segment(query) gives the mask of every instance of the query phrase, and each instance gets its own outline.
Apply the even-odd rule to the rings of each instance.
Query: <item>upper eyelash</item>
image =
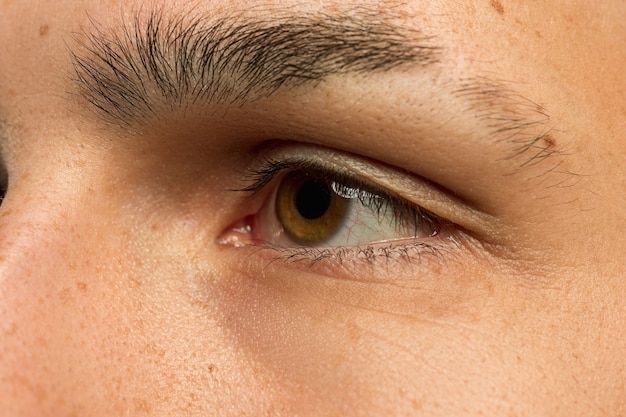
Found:
[[[417,236],[417,229],[426,222],[435,230],[440,229],[446,222],[434,214],[387,191],[362,179],[335,170],[322,164],[302,158],[292,158],[276,159],[266,155],[261,162],[255,165],[247,167],[243,175],[245,181],[251,184],[235,191],[248,192],[253,197],[259,193],[281,173],[295,170],[312,171],[324,178],[342,185],[359,190],[358,200],[362,204],[376,213],[379,218],[387,214],[390,208],[396,228],[414,227],[414,236]],[[435,232],[430,236],[435,236]]]
[[[276,177],[280,173],[288,170],[303,169],[315,169],[314,164],[304,159],[298,158],[290,158],[279,160],[266,156],[260,163],[254,166],[247,167],[243,173],[244,181],[251,184],[235,191],[247,192],[254,196]]]

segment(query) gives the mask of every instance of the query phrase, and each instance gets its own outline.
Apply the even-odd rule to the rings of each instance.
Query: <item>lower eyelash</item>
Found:
[[[262,249],[274,252],[276,255],[271,262],[281,262],[287,264],[303,264],[310,269],[321,263],[329,263],[335,266],[358,266],[362,264],[374,266],[382,262],[399,261],[410,262],[425,256],[439,256],[444,245],[440,243],[432,243],[409,241],[400,241],[391,243],[384,243],[359,247],[316,248],[308,247],[301,247],[287,248],[265,245]]]

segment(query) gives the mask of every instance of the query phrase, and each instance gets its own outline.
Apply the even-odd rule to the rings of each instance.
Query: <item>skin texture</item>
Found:
[[[90,106],[72,80],[75,73],[70,53],[95,23],[107,33],[154,5],[148,2],[0,1],[0,127],[2,159],[8,173],[8,191],[0,209],[0,407],[3,416],[194,416],[342,416],[618,416],[626,414],[626,274],[625,257],[626,125],[626,3],[620,0],[591,3],[583,1],[415,1],[404,4],[358,2],[381,15],[393,9],[395,24],[430,35],[442,49],[434,69],[400,68],[368,75],[336,74],[312,86],[298,86],[237,107],[190,105],[185,113],[161,101],[155,115],[134,126],[117,124]],[[414,184],[438,184],[439,195],[423,205],[453,224],[443,250],[395,260],[381,257],[369,262],[283,262],[270,250],[261,250],[245,232],[232,232],[233,226],[260,210],[275,183],[252,199],[230,190],[242,187],[241,168],[274,139],[298,142],[346,155],[349,166],[352,154],[412,175]],[[515,89],[515,102],[533,103],[527,116],[550,115],[532,133],[542,138],[527,151],[489,129],[490,120],[474,117],[471,101],[449,92],[465,80]],[[183,14],[271,19],[282,13],[342,13],[348,6],[333,2],[217,1],[168,3],[164,15]],[[491,97],[502,109],[509,101]]]

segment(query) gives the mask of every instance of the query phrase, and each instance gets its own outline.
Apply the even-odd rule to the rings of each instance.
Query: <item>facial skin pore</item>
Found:
[[[480,416],[625,416],[626,306],[624,221],[626,102],[626,3],[505,1],[317,2],[265,1],[128,2],[0,0],[0,147],[6,194],[0,207],[0,409],[5,416],[215,415],[220,416]],[[277,190],[293,170],[341,185],[343,194],[356,193],[350,219],[324,244],[305,248],[286,238],[272,209]],[[415,237],[394,236],[394,227],[365,232],[368,216],[409,227]],[[356,236],[393,236],[389,241],[351,243]]]

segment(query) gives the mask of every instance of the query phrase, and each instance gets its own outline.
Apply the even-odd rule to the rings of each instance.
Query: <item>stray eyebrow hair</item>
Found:
[[[132,23],[123,23],[120,31],[106,34],[94,21],[91,29],[76,35],[80,51],[70,51],[75,74],[73,78],[82,96],[105,115],[119,124],[130,125],[156,114],[159,103],[174,108],[201,102],[205,104],[233,104],[270,96],[280,89],[297,87],[309,83],[318,83],[332,75],[354,73],[358,74],[387,71],[404,64],[427,66],[438,61],[440,48],[430,43],[431,39],[418,32],[390,23],[390,18],[361,8],[348,15],[317,14],[300,16],[274,16],[269,19],[252,20],[234,17],[211,21],[205,18],[188,16],[169,17],[155,11],[143,19],[138,13]]]

